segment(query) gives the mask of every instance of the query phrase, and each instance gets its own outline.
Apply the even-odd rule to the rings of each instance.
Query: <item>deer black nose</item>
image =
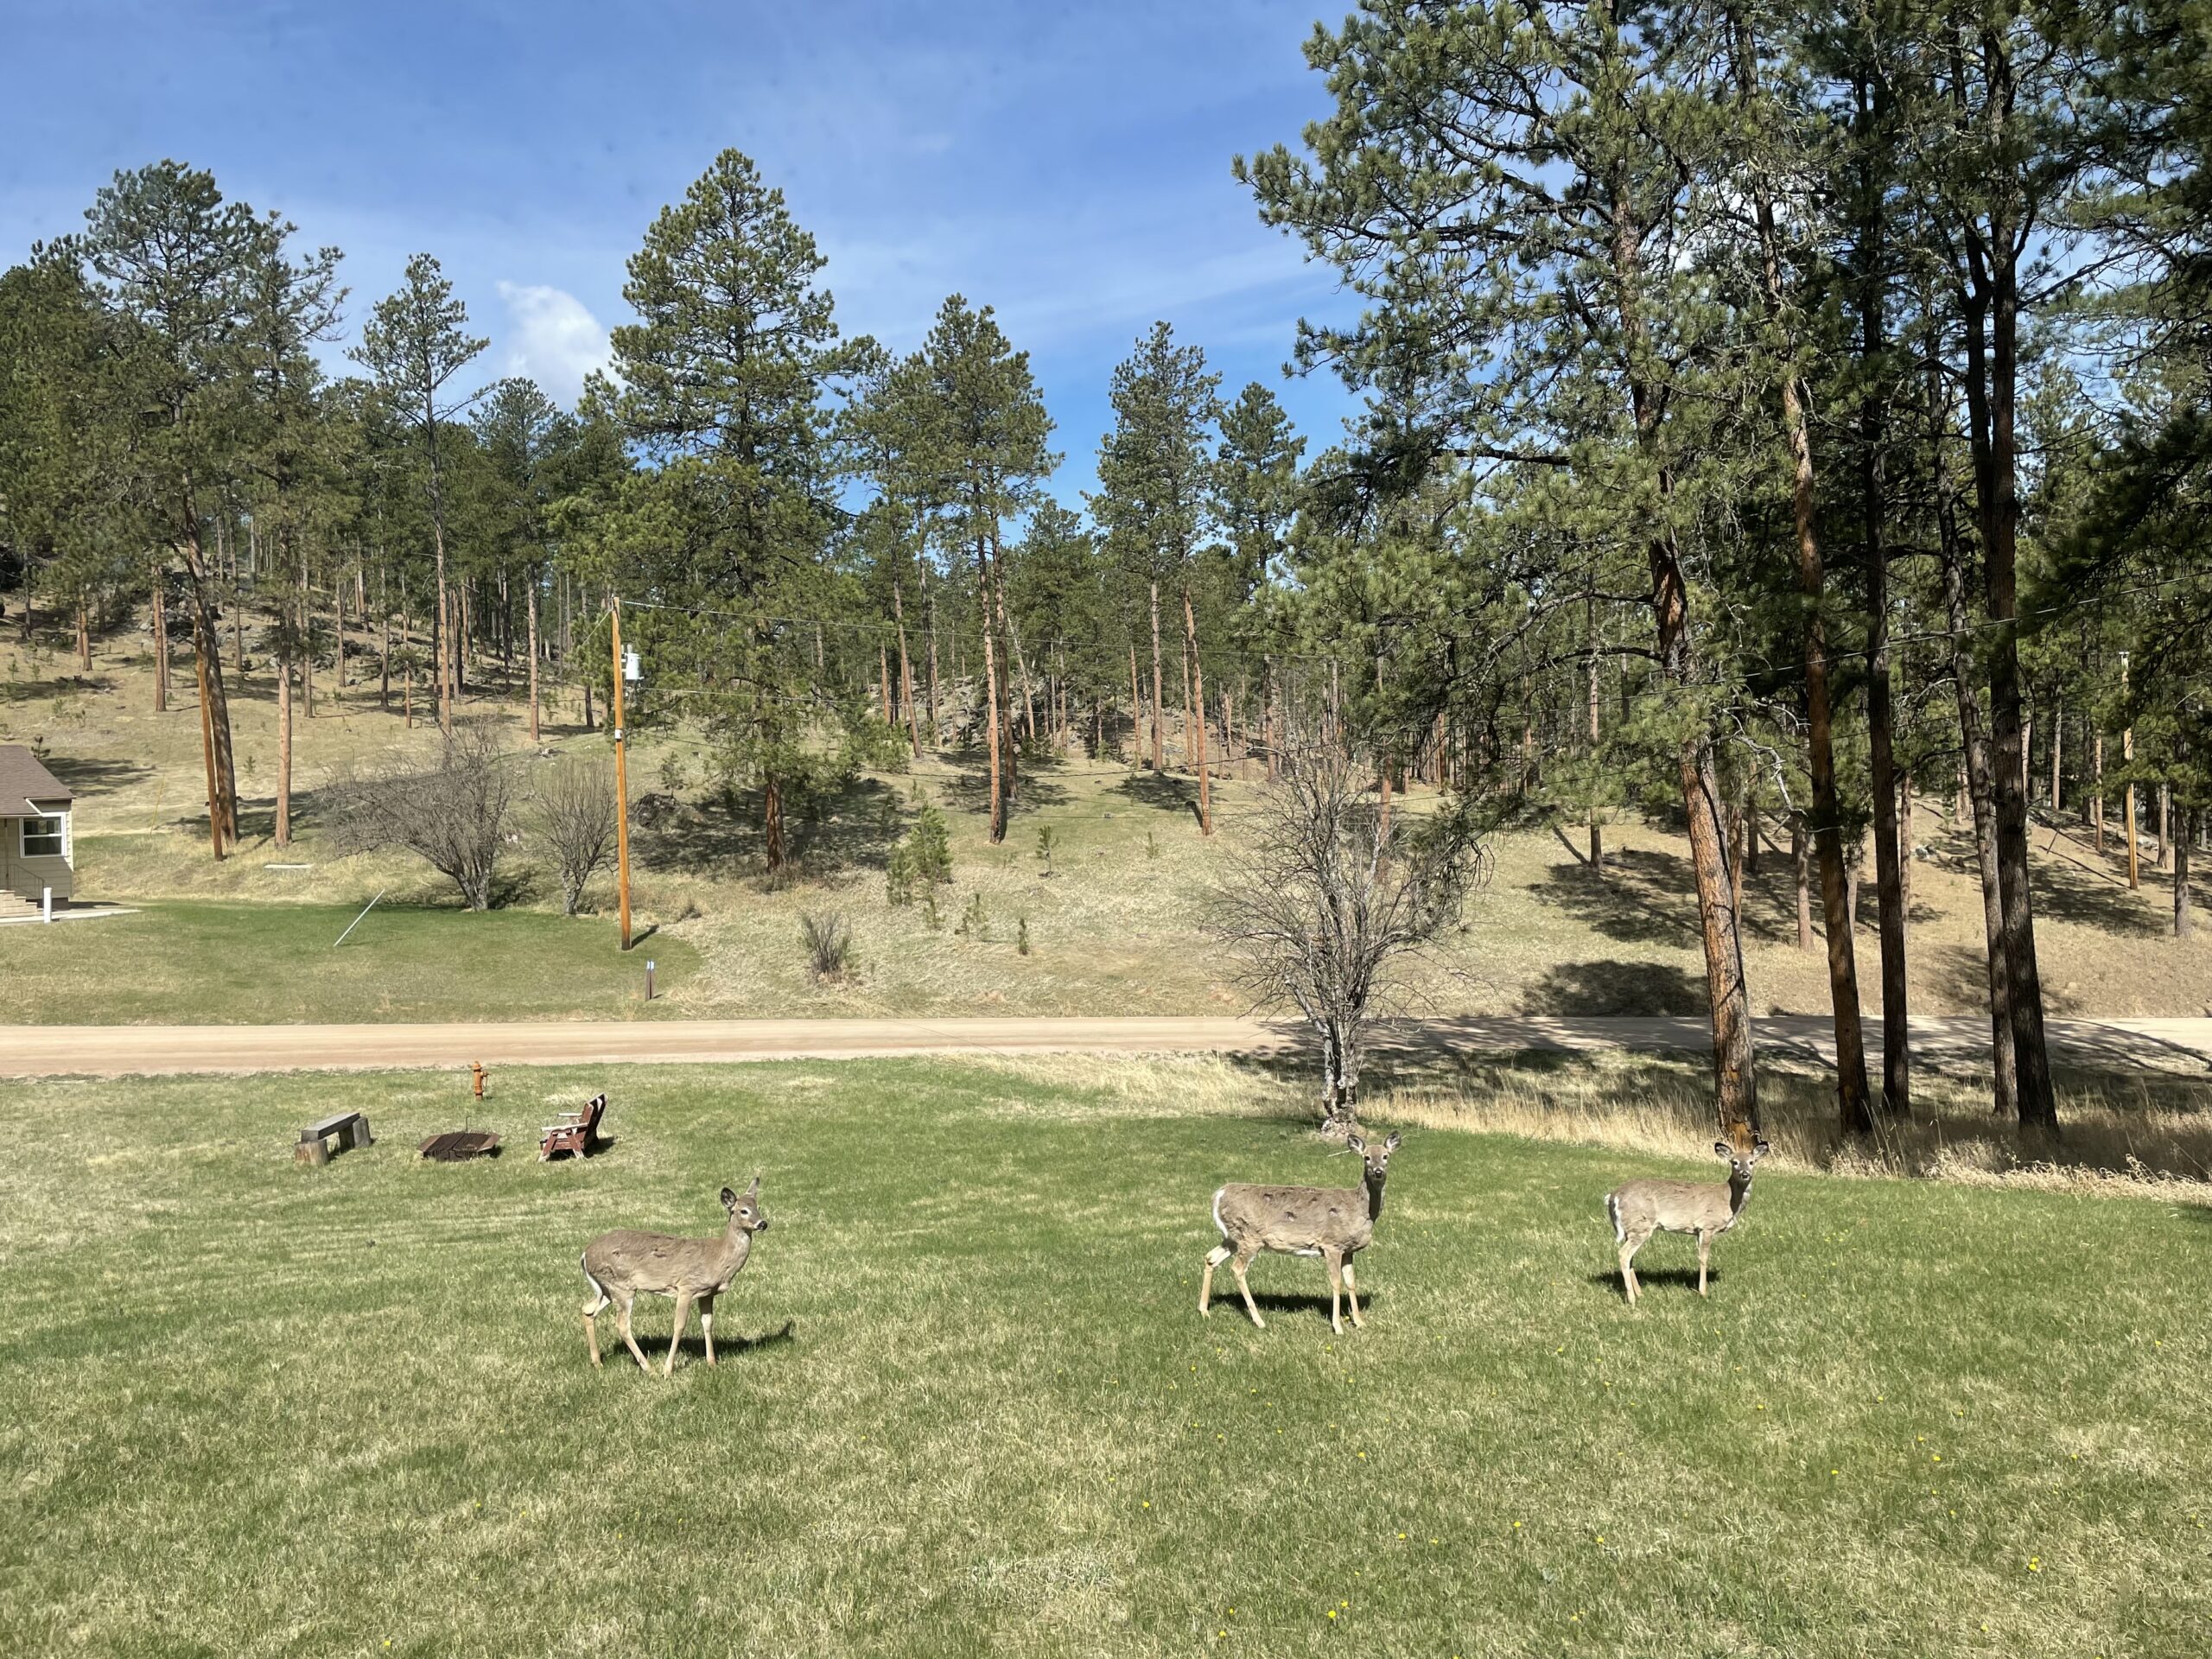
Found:
[[[758,1230],[766,1230],[770,1224],[768,1218],[762,1217],[758,1221]]]

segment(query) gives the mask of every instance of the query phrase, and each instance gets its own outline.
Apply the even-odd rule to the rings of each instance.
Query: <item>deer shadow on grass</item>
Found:
[[[1688,1267],[1645,1267],[1640,1256],[1634,1270],[1640,1287],[1647,1292],[1655,1287],[1680,1287],[1695,1298],[1698,1275],[1694,1263]],[[1586,1282],[1594,1287],[1610,1291],[1615,1300],[1626,1304],[1626,1293],[1617,1268],[1586,1274]],[[1707,1272],[1708,1291],[1717,1290],[1722,1283],[1723,1273],[1716,1262]]]
[[[728,1332],[715,1338],[717,1363],[728,1357],[789,1344],[795,1340],[796,1319],[787,1318],[779,1328],[753,1336]],[[677,1344],[677,1357],[705,1363],[705,1340],[697,1330],[696,1312],[687,1320],[687,1332]],[[658,1342],[642,1325],[642,1321],[633,1322],[633,1335],[658,1367],[668,1352],[666,1327],[662,1327]]]
[[[1323,1277],[1324,1288],[1315,1294],[1253,1288],[1253,1300],[1272,1324],[1280,1316],[1312,1314],[1325,1325],[1329,1319],[1330,1300]],[[1211,1318],[1230,1313],[1249,1327],[1249,1321],[1232,1276],[1217,1274]],[[1357,1292],[1363,1319],[1371,1319],[1385,1299],[1361,1283]],[[1348,1336],[1353,1329],[1347,1310],[1344,1315]],[[1317,1274],[1323,1272],[1317,1262],[1313,1264]],[[1355,1259],[1355,1272],[1361,1271]]]

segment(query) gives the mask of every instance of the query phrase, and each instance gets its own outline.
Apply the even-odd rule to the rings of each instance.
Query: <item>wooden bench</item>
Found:
[[[539,1161],[548,1160],[557,1154],[564,1152],[580,1157],[588,1156],[601,1144],[597,1128],[607,1105],[607,1096],[603,1092],[592,1097],[580,1111],[563,1114],[559,1122],[543,1128]]]
[[[373,1145],[373,1140],[365,1115],[357,1110],[339,1113],[301,1129],[295,1160],[320,1166],[327,1163],[331,1154],[330,1141],[335,1139],[340,1150]]]

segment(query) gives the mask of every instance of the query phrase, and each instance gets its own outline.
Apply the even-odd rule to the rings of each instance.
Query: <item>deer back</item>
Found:
[[[1697,1232],[1726,1230],[1735,1217],[1731,1190],[1726,1183],[1704,1183],[1676,1179],[1649,1178],[1625,1183],[1609,1196],[1608,1203],[1622,1234],[1647,1236],[1653,1231]]]
[[[583,1254],[584,1270],[605,1287],[663,1294],[683,1290],[696,1294],[715,1294],[725,1289],[744,1265],[750,1250],[751,1236],[734,1223],[725,1233],[704,1239],[625,1230],[607,1232],[593,1240]]]
[[[1224,1186],[1216,1196],[1213,1213],[1225,1240],[1276,1253],[1318,1255],[1327,1249],[1347,1253],[1367,1246],[1374,1227],[1368,1192],[1363,1187],[1336,1188],[1236,1184]]]

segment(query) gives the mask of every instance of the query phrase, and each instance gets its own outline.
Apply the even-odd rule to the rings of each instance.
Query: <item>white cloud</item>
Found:
[[[612,361],[607,330],[582,302],[563,289],[499,281],[497,289],[509,313],[510,324],[505,356],[505,373],[531,378],[552,397],[565,404],[574,404],[589,372],[607,368]]]

